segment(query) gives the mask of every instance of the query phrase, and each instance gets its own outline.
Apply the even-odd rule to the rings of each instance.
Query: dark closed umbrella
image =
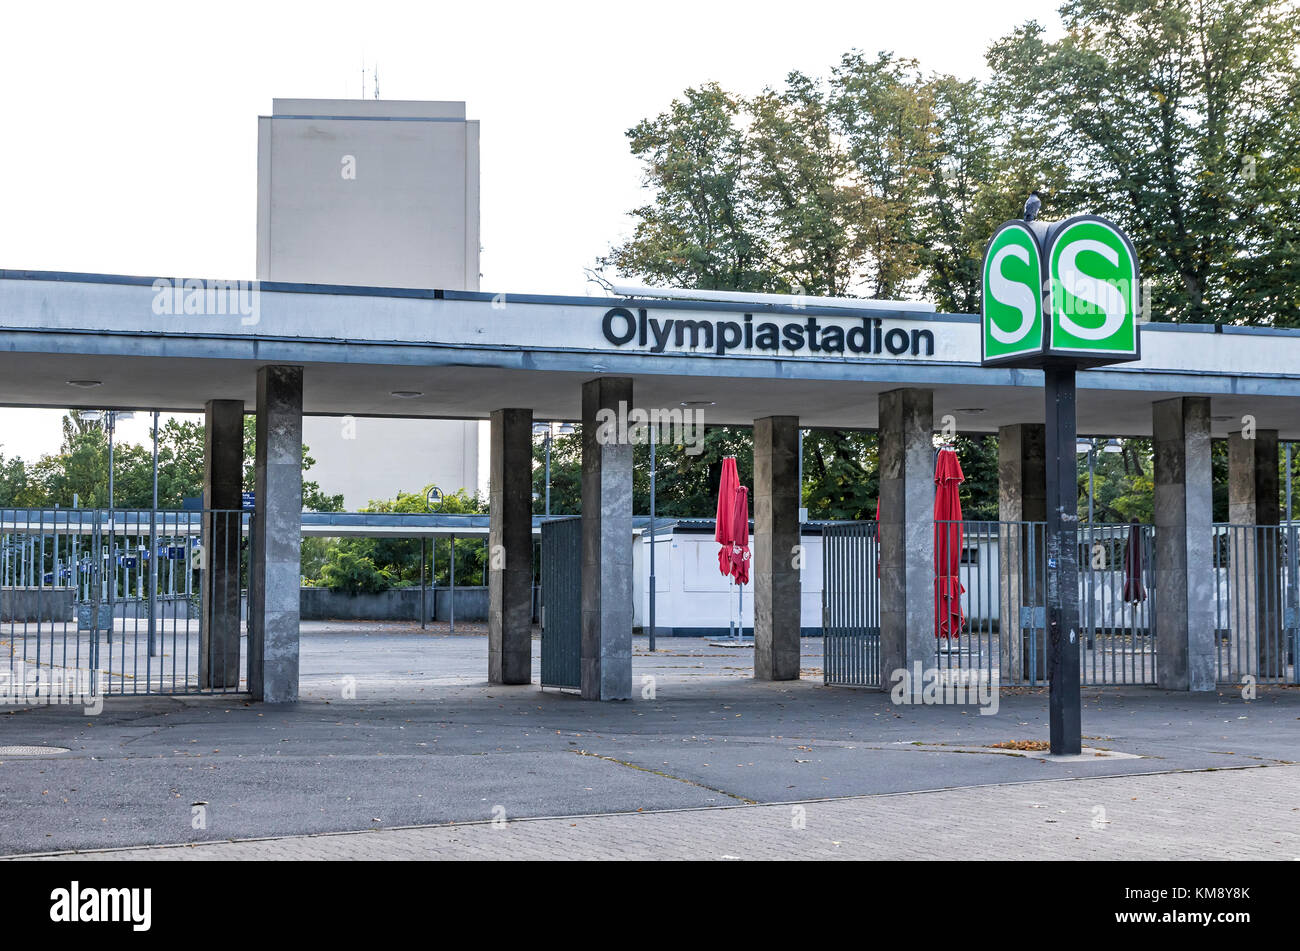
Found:
[[[960,598],[965,589],[958,580],[963,531],[959,489],[964,478],[957,455],[953,450],[944,447],[938,454],[935,473],[936,490],[934,507],[935,529],[935,615],[936,637],[957,639],[961,631],[964,619]]]
[[[1144,567],[1143,562],[1141,530],[1138,520],[1135,518],[1131,520],[1125,553],[1123,589],[1123,599],[1125,603],[1135,604],[1146,600],[1147,594],[1142,579]]]

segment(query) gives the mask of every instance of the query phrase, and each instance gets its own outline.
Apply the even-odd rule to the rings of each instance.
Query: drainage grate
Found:
[[[69,748],[34,746],[0,746],[0,756],[34,756],[69,752]]]

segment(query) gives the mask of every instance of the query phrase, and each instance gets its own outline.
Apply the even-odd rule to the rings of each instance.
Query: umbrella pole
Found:
[[[730,624],[730,637],[734,639],[738,637],[738,618],[735,618],[735,614],[729,605],[729,618],[733,619]],[[731,576],[729,583],[736,584],[734,576]]]

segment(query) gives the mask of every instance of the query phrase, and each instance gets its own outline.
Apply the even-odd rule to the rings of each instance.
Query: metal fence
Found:
[[[1214,524],[1213,539],[1216,680],[1221,683],[1239,684],[1252,677],[1256,682],[1297,683],[1297,628],[1300,624],[1297,609],[1297,524],[1276,525]]]
[[[8,696],[36,700],[70,684],[80,693],[124,695],[231,692],[246,689],[246,601],[253,521],[251,513],[235,510],[179,511],[0,508],[0,641]]]
[[[984,676],[988,682],[1023,682],[1046,670],[1042,625],[1045,566],[1044,524],[1035,522],[935,522],[935,667],[946,673],[956,671]],[[956,577],[959,588],[945,587],[944,577]]]
[[[1047,682],[1045,593],[1048,567],[1045,523],[1016,521],[936,522],[934,588],[936,623],[931,667],[1006,685],[1041,685]],[[1079,529],[1079,578],[1081,677],[1084,684],[1154,684],[1156,675],[1154,641],[1155,596],[1152,525],[1084,525]],[[875,522],[853,522],[823,528],[823,594],[824,680],[828,685],[881,686],[879,549]]]

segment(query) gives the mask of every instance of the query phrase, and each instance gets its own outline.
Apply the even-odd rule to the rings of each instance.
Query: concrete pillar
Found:
[[[532,659],[531,613],[532,571],[532,409],[503,409],[492,412],[490,419],[490,512],[488,590],[488,622],[489,682],[495,684],[526,684],[531,682]]]
[[[751,571],[754,602],[754,678],[764,680],[798,680],[801,652],[801,580],[795,548],[800,544],[798,465],[799,430],[797,416],[774,416],[755,420],[753,431],[754,463],[754,528]]]
[[[265,366],[258,369],[255,468],[255,515],[252,572],[249,588],[249,690],[255,699],[271,702],[294,702],[298,698],[301,569],[300,550],[302,495],[302,431],[303,369],[296,366]]]
[[[999,531],[999,579],[1000,675],[1004,684],[1033,680],[1045,682],[1047,675],[1045,614],[1037,612],[1043,620],[1042,628],[1021,625],[1021,608],[1041,609],[1045,604],[1045,540],[1042,525],[1026,526],[1003,524]],[[1026,423],[999,427],[998,437],[999,457],[999,520],[1004,523],[1032,522],[1044,523],[1046,519],[1046,433],[1044,424]]]
[[[1254,430],[1249,437],[1243,432],[1229,434],[1229,522],[1235,527],[1230,530],[1229,552],[1232,612],[1229,621],[1232,633],[1229,663],[1231,677],[1235,680],[1247,674],[1277,678],[1282,672],[1281,548],[1278,527],[1280,520],[1278,440],[1277,430]]]
[[[632,696],[631,658],[634,592],[632,562],[632,446],[616,422],[631,406],[633,381],[629,378],[600,377],[582,384],[582,607],[581,630],[581,696],[588,700],[626,700]]]
[[[1207,691],[1215,688],[1215,581],[1212,554],[1212,498],[1210,402],[1206,397],[1181,397],[1153,403],[1155,560],[1154,589],[1155,641],[1157,684],[1165,689]]]
[[[935,630],[933,394],[930,390],[900,389],[879,394],[879,466],[880,496],[879,542],[882,686],[889,690],[894,670],[909,670],[916,661],[926,668],[935,666],[937,646]]]
[[[244,403],[240,400],[210,400],[205,405],[203,506],[207,510],[202,525],[205,569],[201,577],[200,604],[201,610],[199,664],[199,683],[202,688],[233,688],[238,686],[240,669],[241,527],[244,434],[243,419]]]

